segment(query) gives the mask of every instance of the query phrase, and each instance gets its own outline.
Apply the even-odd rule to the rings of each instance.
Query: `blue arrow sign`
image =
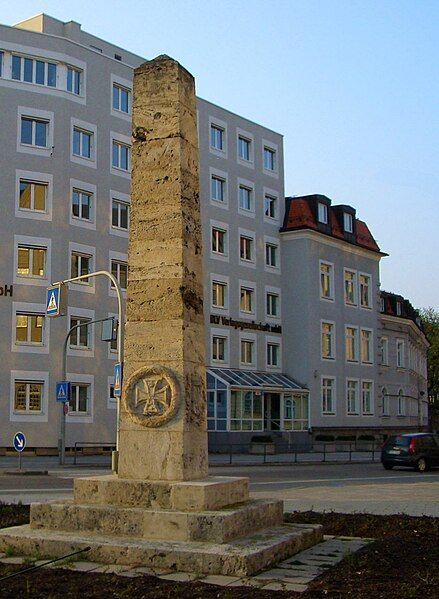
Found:
[[[62,381],[56,383],[56,401],[63,402],[68,402],[70,399],[71,383],[68,381]]]
[[[60,286],[55,286],[47,288],[46,293],[46,315],[54,317],[60,315]]]
[[[14,449],[18,452],[22,452],[24,449],[26,445],[26,438],[23,432],[16,432],[14,436],[13,441]]]
[[[114,395],[115,397],[119,397],[121,396],[122,386],[122,367],[121,363],[116,363],[114,367]]]

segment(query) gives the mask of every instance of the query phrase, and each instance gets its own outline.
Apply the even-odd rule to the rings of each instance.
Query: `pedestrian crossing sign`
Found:
[[[67,381],[56,382],[56,401],[63,402],[68,402],[70,399],[70,383],[71,382]]]
[[[46,316],[52,317],[61,316],[65,314],[65,308],[66,300],[65,296],[66,290],[65,285],[58,284],[47,288],[46,293]]]
[[[120,363],[116,363],[114,367],[114,395],[115,397],[119,397],[121,396],[122,384],[122,367]]]

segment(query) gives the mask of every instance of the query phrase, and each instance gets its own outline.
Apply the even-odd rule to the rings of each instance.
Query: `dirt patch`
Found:
[[[146,576],[131,579],[113,575],[74,572],[58,569],[43,569],[0,582],[0,596],[24,599],[73,598],[122,598],[135,597],[139,599],[244,599],[292,598],[315,599],[407,599],[416,598],[429,599],[437,596],[439,585],[439,519],[426,517],[391,516],[307,512],[288,514],[286,518],[289,522],[323,523],[325,535],[372,537],[376,540],[330,569],[312,583],[306,593],[264,591],[256,588],[223,588],[198,582],[182,583],[163,581],[154,577]],[[29,506],[16,506],[0,505],[0,528],[28,522]],[[0,564],[0,577],[29,566],[17,566]]]

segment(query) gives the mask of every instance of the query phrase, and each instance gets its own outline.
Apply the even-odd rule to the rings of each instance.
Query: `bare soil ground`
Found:
[[[204,584],[200,582],[178,583],[147,576],[132,579],[108,574],[83,573],[57,569],[42,569],[0,582],[0,597],[20,599],[80,598],[191,599],[240,599],[244,598],[259,599],[287,598],[320,599],[434,599],[439,598],[439,518],[413,517],[403,515],[383,516],[364,514],[350,514],[305,512],[285,515],[288,522],[323,523],[325,535],[372,537],[376,540],[358,552],[347,557],[339,564],[331,568],[313,582],[305,593],[277,591],[265,591],[261,589],[240,587],[227,588]],[[29,522],[29,506],[0,505],[0,528]],[[28,567],[0,564],[0,577]]]

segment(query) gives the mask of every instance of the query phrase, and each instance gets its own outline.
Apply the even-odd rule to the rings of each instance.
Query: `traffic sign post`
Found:
[[[19,470],[21,471],[22,467],[21,456],[22,456],[22,452],[25,448],[26,444],[26,438],[23,432],[18,431],[20,432],[15,433],[13,440],[13,444],[14,448],[18,453],[19,461]]]
[[[119,397],[121,396],[122,386],[122,367],[121,363],[116,363],[114,367],[114,395],[115,397]]]

